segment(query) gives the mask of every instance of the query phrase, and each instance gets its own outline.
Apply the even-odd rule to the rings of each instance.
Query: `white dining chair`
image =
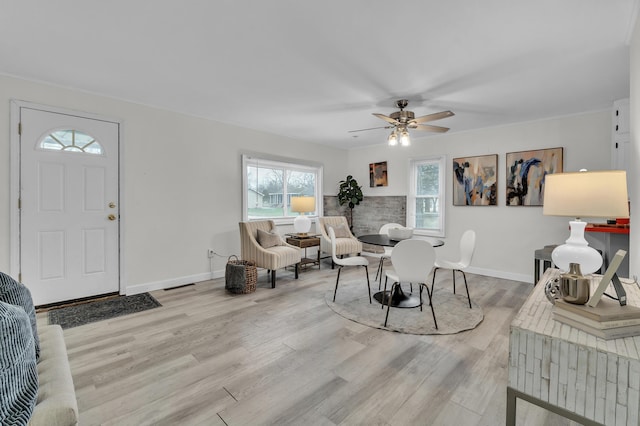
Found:
[[[380,258],[376,274],[375,280],[379,282],[379,291],[381,286],[384,269],[384,264],[385,260],[390,259],[393,247],[383,247],[384,253],[379,254]],[[404,228],[404,226],[397,223],[387,223],[381,226],[378,233],[382,235],[388,235],[388,230],[392,228]]]
[[[471,230],[467,230],[463,234],[460,241],[460,247],[459,251],[460,255],[460,259],[456,261],[452,261],[444,259],[436,259],[433,274],[431,293],[433,293],[437,269],[451,269],[453,276],[453,292],[455,295],[456,277],[456,270],[462,273],[468,298],[469,307],[472,308],[466,277],[464,270],[469,266],[472,260],[475,249],[476,239],[475,231]]]
[[[368,269],[369,262],[364,256],[353,256],[338,258],[336,254],[336,239],[334,229],[329,226],[328,232],[331,242],[331,253],[334,264],[338,266],[338,270],[333,300],[335,302],[336,295],[341,271],[343,266],[364,266],[367,280],[369,298],[370,304],[372,302]]]
[[[438,328],[430,291],[426,281],[434,266],[436,255],[433,246],[428,242],[424,240],[412,239],[407,239],[399,242],[393,249],[391,256],[391,262],[394,270],[386,272],[384,292],[387,304],[384,326],[387,326],[392,297],[395,291],[402,291],[400,287],[401,283],[415,283],[420,284],[420,309],[422,312],[422,292],[425,287],[428,296],[434,322],[435,328]],[[388,295],[386,294],[387,283],[390,279],[393,283]]]

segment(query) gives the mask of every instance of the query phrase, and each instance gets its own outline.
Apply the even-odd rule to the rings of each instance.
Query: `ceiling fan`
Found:
[[[394,129],[388,138],[389,145],[397,145],[399,141],[402,145],[406,146],[410,144],[408,129],[414,129],[442,133],[446,132],[450,129],[446,127],[422,124],[455,115],[450,111],[444,111],[423,116],[416,118],[413,112],[404,110],[408,104],[408,100],[403,99],[395,101],[396,106],[401,110],[392,113],[388,116],[378,113],[372,114],[390,124],[386,126],[363,129],[349,131],[349,133],[378,129],[387,129],[392,128]]]

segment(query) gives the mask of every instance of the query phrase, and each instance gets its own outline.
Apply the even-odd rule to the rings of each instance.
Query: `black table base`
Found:
[[[415,308],[421,305],[419,296],[415,296],[411,293],[404,293],[400,286],[396,286],[394,292],[391,296],[391,307],[402,308]],[[373,297],[376,300],[380,303],[386,306],[388,302],[389,291],[380,291],[382,292],[375,293]]]

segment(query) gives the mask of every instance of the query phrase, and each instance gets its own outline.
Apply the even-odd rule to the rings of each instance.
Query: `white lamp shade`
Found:
[[[626,172],[618,170],[600,171],[550,174],[545,176],[543,215],[565,216],[577,218],[584,217],[619,218],[629,218]]]
[[[315,197],[311,196],[307,197],[303,196],[298,196],[294,197],[291,197],[291,211],[300,213],[315,212]]]

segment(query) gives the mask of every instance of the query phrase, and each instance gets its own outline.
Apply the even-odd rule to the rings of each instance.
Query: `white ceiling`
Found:
[[[0,0],[0,73],[46,82],[294,138],[346,148],[384,143],[389,130],[373,130],[352,135],[347,131],[385,125],[371,113],[391,114],[396,99],[410,99],[409,109],[419,116],[450,108],[456,116],[432,123],[450,128],[454,132],[608,108],[615,99],[629,97],[629,54],[628,43],[638,10],[638,0],[406,0],[397,2],[374,0],[135,0]],[[412,130],[414,140],[431,134]]]

